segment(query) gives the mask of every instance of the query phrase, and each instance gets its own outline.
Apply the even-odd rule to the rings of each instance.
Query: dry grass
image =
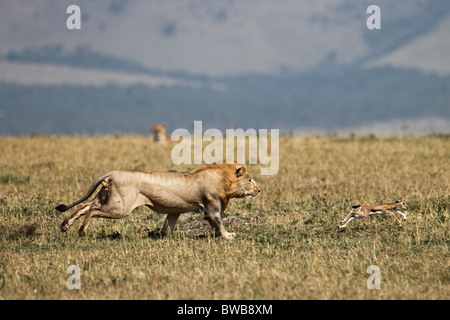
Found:
[[[145,208],[138,208],[129,217],[119,220],[94,220],[83,239],[77,236],[78,222],[66,233],[59,233],[59,225],[65,216],[54,211],[54,205],[71,202],[84,194],[96,176],[112,169],[123,168],[150,170],[191,170],[195,165],[174,166],[170,160],[170,147],[158,148],[149,137],[121,135],[114,137],[1,137],[0,145],[0,299],[448,299],[450,274],[448,253],[449,235],[449,136],[405,137],[400,138],[364,136],[336,137],[328,136],[306,137],[280,137],[280,170],[276,176],[259,176],[259,165],[248,166],[263,190],[256,200],[235,200],[229,207],[224,221],[228,230],[240,235],[232,242],[214,238],[200,214],[184,214],[173,237],[162,239],[154,236],[165,218]],[[397,195],[409,204],[408,221],[400,229],[392,218],[380,216],[350,222],[347,230],[340,232],[337,228],[338,223],[351,209],[351,204],[389,201]],[[367,268],[370,264],[379,266],[381,273],[381,290],[370,290],[366,288]],[[81,290],[69,290],[66,285],[68,265],[78,265],[81,269]]]

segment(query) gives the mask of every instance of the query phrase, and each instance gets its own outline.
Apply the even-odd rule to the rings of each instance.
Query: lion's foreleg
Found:
[[[214,211],[212,212],[206,212],[206,216],[205,218],[215,230],[217,234],[223,238],[228,240],[232,240],[236,237],[236,233],[229,233],[225,228],[223,225],[221,217],[220,212]]]
[[[168,214],[163,225],[162,231],[161,232],[163,236],[167,236],[170,235],[173,230],[176,223],[180,215],[181,214]]]

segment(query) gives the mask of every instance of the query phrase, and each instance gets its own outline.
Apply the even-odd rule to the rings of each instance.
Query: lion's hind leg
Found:
[[[66,232],[75,221],[79,218],[84,215],[88,212],[92,205],[92,201],[90,203],[82,205],[79,206],[76,211],[75,211],[61,223],[60,228],[61,232]]]
[[[97,209],[93,209],[91,208],[87,214],[79,230],[79,235],[80,237],[85,235],[87,229],[90,223],[92,218],[98,218],[115,219],[119,219],[124,217],[129,213],[122,214],[112,213],[101,211]]]

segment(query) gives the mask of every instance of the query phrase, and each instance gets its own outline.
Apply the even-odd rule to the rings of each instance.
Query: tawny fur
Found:
[[[230,199],[248,197],[254,198],[260,191],[258,184],[252,178],[245,165],[233,164],[215,164],[186,173],[170,172],[151,172],[128,170],[118,170],[109,172],[97,178],[85,196],[68,206],[62,204],[55,208],[59,211],[63,212],[85,201],[94,193],[98,186],[103,185],[94,199],[87,203],[79,206],[76,211],[63,221],[60,228],[63,233],[81,216],[86,215],[83,223],[79,231],[80,236],[84,235],[92,218],[99,217],[113,219],[126,217],[135,207],[145,205],[160,214],[167,214],[162,231],[163,236],[170,234],[180,214],[188,212],[204,212],[205,218],[216,231],[218,235],[226,239],[232,239],[237,235],[226,231],[222,223],[221,216],[225,210]]]
[[[168,124],[164,123],[160,125],[154,123],[152,126],[154,133],[154,141],[158,143],[165,144],[169,143],[171,142],[171,138],[166,132],[167,125]]]

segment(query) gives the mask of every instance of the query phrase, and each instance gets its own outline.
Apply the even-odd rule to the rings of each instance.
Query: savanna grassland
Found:
[[[165,218],[144,207],[136,209],[126,218],[118,220],[94,219],[84,237],[78,238],[79,219],[65,234],[60,232],[59,227],[64,217],[73,211],[60,214],[53,208],[60,203],[70,203],[84,195],[95,178],[105,172],[120,168],[161,171],[173,170],[185,171],[198,167],[194,165],[174,165],[170,159],[171,147],[160,147],[148,136],[117,135],[104,137],[0,137],[0,299],[446,299],[450,298],[449,217],[450,140],[448,135],[433,135],[422,137],[328,136],[280,137],[280,169],[274,176],[260,176],[261,165],[247,165],[263,191],[254,201],[247,199],[232,200],[223,219],[228,231],[238,233],[238,238],[232,241],[215,238],[202,214],[182,214],[173,236],[162,239],[156,236]],[[392,202],[396,195],[408,203],[407,220],[401,229],[392,217],[375,216],[350,222],[346,230],[339,230],[337,226],[354,204],[363,203]],[[69,265],[79,266],[81,271],[81,289],[68,290],[66,283]],[[367,267],[377,265],[381,273],[381,289],[367,289]]]

